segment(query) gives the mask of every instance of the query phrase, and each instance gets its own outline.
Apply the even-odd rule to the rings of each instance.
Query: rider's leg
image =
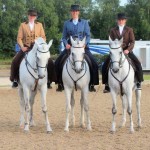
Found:
[[[128,55],[131,60],[133,61],[136,68],[135,72],[135,76],[137,80],[138,84],[137,82],[137,89],[141,89],[141,82],[145,81],[144,80],[143,77],[143,73],[141,64],[137,57],[135,56],[133,52],[130,52]]]
[[[57,87],[56,91],[61,91],[65,88],[63,88],[62,77],[62,73],[63,65],[68,56],[68,50],[65,49],[59,56],[56,60],[55,63],[56,74],[57,78],[57,82],[56,82],[58,85],[58,89]]]
[[[12,87],[17,87],[18,85],[17,81],[19,80],[19,67],[22,60],[24,56],[25,55],[23,51],[19,51],[15,56],[13,59],[11,66],[10,78],[11,79],[9,80],[13,82]]]
[[[108,83],[108,73],[110,60],[110,56],[108,56],[105,61],[103,65],[102,66],[102,84],[105,84],[105,90],[104,88],[103,93],[107,93],[111,91],[110,90]]]
[[[86,48],[85,53],[89,58],[92,64],[90,66],[88,59],[87,60],[88,63],[90,67],[88,68],[90,68],[90,72],[91,76],[90,87],[89,89],[92,93],[94,91],[95,93],[96,89],[95,90],[94,85],[99,85],[99,78],[98,65],[96,61],[91,53],[88,48]]]
[[[51,85],[52,82],[56,82],[56,78],[55,65],[52,59],[51,58],[48,60],[47,71],[48,75],[47,88],[52,88]]]

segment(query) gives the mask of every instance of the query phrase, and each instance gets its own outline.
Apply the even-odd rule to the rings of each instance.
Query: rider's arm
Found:
[[[128,51],[132,51],[134,47],[135,41],[134,32],[133,34],[133,29],[130,28],[129,37],[130,41],[129,42],[128,49],[127,47]]]
[[[21,24],[19,28],[17,39],[17,43],[19,44],[21,48],[24,47],[23,40],[23,24]]]
[[[89,21],[85,21],[85,29],[84,33],[85,31],[86,41],[86,47],[90,42],[90,28],[88,22]]]
[[[43,27],[44,26],[40,23],[39,22],[40,26],[40,35],[46,42],[46,38],[45,33]]]
[[[67,43],[68,45],[67,38],[68,40],[67,31],[67,22],[64,23],[63,31],[62,40],[66,48]]]

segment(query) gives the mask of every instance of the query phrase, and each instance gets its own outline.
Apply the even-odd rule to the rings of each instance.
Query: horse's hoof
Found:
[[[91,127],[87,127],[88,132],[89,131],[92,131],[92,128]]]
[[[118,127],[121,128],[125,127],[125,124],[122,124]]]
[[[47,131],[47,134],[53,134],[53,132],[51,131]]]
[[[131,129],[130,132],[130,134],[133,134],[134,133],[134,129]]]
[[[64,129],[65,132],[69,132],[69,129],[67,128]]]
[[[116,129],[112,128],[110,131],[111,134],[114,134],[116,131]]]
[[[29,130],[24,130],[24,133],[27,134],[29,133]]]
[[[35,122],[33,121],[34,122],[30,122],[30,127],[32,127],[36,126]]]
[[[24,129],[24,124],[20,124],[20,128],[23,129]]]
[[[112,134],[115,134],[116,131],[112,131],[110,130],[111,135]]]
[[[86,127],[85,124],[81,124],[80,126],[81,128],[85,128]]]

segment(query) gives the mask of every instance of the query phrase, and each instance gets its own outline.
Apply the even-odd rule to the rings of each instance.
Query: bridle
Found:
[[[130,64],[128,60],[126,54],[124,60],[122,60],[123,52],[122,50],[120,60],[118,61],[113,61],[111,60],[110,64],[111,62],[110,71],[111,75],[119,82],[121,95],[123,96],[124,94],[122,86],[122,84],[127,78],[129,74],[130,70]],[[119,63],[119,68],[123,68],[122,67],[126,59],[129,65],[129,69],[127,74],[121,82],[118,78],[116,78],[112,71],[113,67],[112,68],[114,62],[115,63]],[[112,49],[117,49],[121,48],[122,44],[121,46],[116,48],[113,48],[109,47]]]
[[[86,63],[84,59],[84,58],[83,56],[83,60],[81,60],[71,61],[70,56],[67,60],[66,65],[66,69],[68,74],[74,83],[76,92],[77,90],[77,86],[76,85],[77,81],[78,81],[85,76],[85,75],[87,71],[87,67]],[[69,62],[72,68],[73,71],[74,69],[75,73],[77,73],[75,67],[75,63],[78,63],[76,62],[81,62],[82,63],[82,67],[81,71],[85,70],[84,74],[76,80],[75,81],[69,72],[68,68],[68,64]],[[74,48],[85,48],[83,47],[77,47],[71,46]]]
[[[83,56],[83,60],[77,60],[75,61],[70,59],[70,56],[68,59],[71,65],[73,70],[77,73],[75,69],[75,65],[77,62],[81,62],[82,69],[81,70],[81,71],[85,69],[84,68],[85,60],[84,61],[85,56]],[[77,47],[71,46],[74,48],[79,48],[77,49],[81,48],[85,48],[83,47]]]
[[[122,68],[123,64],[124,63],[126,59],[126,54],[124,60],[122,60],[123,55],[123,51],[119,54],[121,54],[121,56],[119,60],[120,61],[112,61],[111,57],[110,60],[111,60],[110,63],[111,65],[110,66],[111,70],[113,67],[114,62],[115,63],[119,63],[119,68]],[[120,47],[114,48],[112,48],[109,44],[110,49],[118,49],[122,47],[122,44]]]
[[[32,67],[32,66],[29,62],[27,58],[28,57],[28,53],[26,53],[25,57],[25,61],[26,67],[31,76],[36,80],[37,80],[41,79],[39,77],[35,77],[30,71],[28,67],[29,66],[37,75],[38,68],[44,68],[46,72],[46,69],[48,64],[45,65],[47,66],[40,66],[37,61],[37,52],[36,53],[36,68]],[[48,53],[49,51],[49,50],[44,52],[39,50],[39,48],[37,48],[37,50],[38,52],[43,53]],[[42,43],[40,45],[44,44],[46,43]]]

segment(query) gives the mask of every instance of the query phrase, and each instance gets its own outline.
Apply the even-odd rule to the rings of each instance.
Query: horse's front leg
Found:
[[[85,127],[84,118],[84,100],[82,92],[81,93],[81,100],[80,98],[81,111],[80,121],[80,125],[83,129]]]
[[[21,114],[20,119],[20,128],[24,128],[24,124],[25,120],[24,118],[25,108],[25,103],[23,95],[23,90],[19,85],[18,93],[19,91],[20,101],[20,110]]]
[[[65,90],[66,100],[66,118],[65,129],[64,130],[68,132],[69,130],[69,115],[71,108],[70,102],[71,100],[71,94],[73,89],[71,89],[65,86]]]
[[[120,128],[125,126],[126,120],[126,104],[127,98],[126,100],[126,95],[123,95],[122,98],[122,105],[123,111],[122,120],[120,126]]]
[[[116,101],[116,96],[117,96],[115,92],[115,90],[114,92],[111,88],[111,93],[113,105],[112,110],[112,119],[113,117],[112,122],[111,132],[113,132],[113,134],[116,130],[116,126],[115,117],[116,112],[117,114]]]
[[[88,103],[88,86],[87,86],[81,91],[81,94],[83,98],[83,103],[84,103],[84,109],[86,113],[86,119],[87,119],[87,130],[89,130],[89,131],[93,129],[91,127],[90,115],[89,115],[89,103]],[[82,112],[82,113],[84,113]],[[81,110],[82,111],[82,110]],[[82,115],[83,115],[83,114]]]
[[[74,109],[75,102],[74,95],[74,91],[73,89],[71,96],[71,104],[70,102],[71,106],[71,124],[73,128],[75,126],[75,122]]]
[[[25,86],[24,88],[23,86],[24,95],[25,105],[26,117],[24,130],[27,131],[29,131],[29,125],[30,111],[31,109],[29,99],[30,101],[30,95],[29,88]]]
[[[137,110],[138,122],[138,126],[140,129],[141,125],[141,121],[140,110],[140,104],[141,94],[141,90],[137,90],[135,91],[136,97],[136,104]]]
[[[134,131],[133,123],[132,114],[132,88],[129,93],[128,91],[127,97],[128,105],[127,113],[128,112],[130,119],[130,133],[133,133]]]
[[[46,125],[47,133],[50,133],[52,130],[49,122],[47,109],[46,100],[47,86],[46,84],[45,84],[41,86],[40,90],[41,96],[41,100],[42,110],[44,114],[45,118]]]
[[[31,92],[30,101],[31,110],[30,113],[30,126],[35,126],[36,125],[33,118],[33,106],[35,98],[35,96],[37,92],[36,90],[35,92],[33,91]]]

